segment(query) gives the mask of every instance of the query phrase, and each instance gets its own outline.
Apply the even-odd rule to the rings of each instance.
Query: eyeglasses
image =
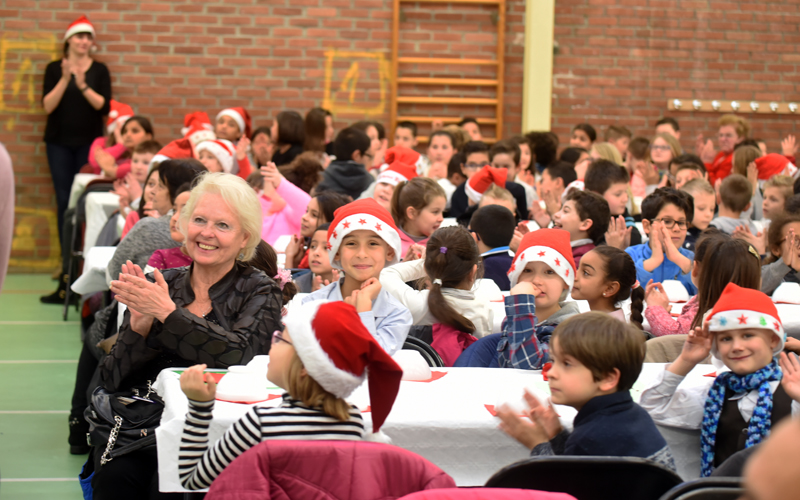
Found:
[[[668,145],[651,145],[650,148],[651,150],[662,151],[668,151],[672,148]]]
[[[273,334],[271,341],[271,345],[275,345],[281,343],[279,342],[283,342],[289,345],[293,346],[293,343],[287,340],[282,336],[282,332],[280,330],[276,330]]]
[[[679,221],[674,220],[670,218],[663,218],[659,219],[653,219],[653,222],[660,222],[668,229],[673,229],[676,223],[680,229],[687,229],[688,225],[687,221],[683,220]]]

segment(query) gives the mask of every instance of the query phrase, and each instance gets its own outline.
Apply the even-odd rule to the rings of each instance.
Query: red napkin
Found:
[[[281,395],[271,394],[269,395],[268,395],[267,399],[256,401],[250,401],[246,402],[238,401],[230,401],[223,399],[219,398],[215,398],[219,401],[238,404],[254,404],[272,400],[277,399],[282,397]]]
[[[227,374],[225,373],[211,372],[207,372],[205,373],[210,373],[217,384],[219,383],[222,378]]]
[[[489,413],[493,416],[497,417],[497,413],[494,405],[490,405],[486,404],[484,406]],[[527,415],[523,414],[520,414],[517,416],[522,417],[526,417],[527,419]]]
[[[413,382],[420,382],[427,383],[438,380],[439,379],[443,377],[447,374],[447,372],[431,371],[432,375],[430,379],[424,380],[418,380]]]
[[[711,373],[706,374],[703,376],[708,377],[716,377],[717,375],[716,371]]]
[[[367,406],[365,409],[361,410],[362,413],[371,412],[371,406]]]
[[[543,381],[548,381],[547,373],[552,366],[552,362],[548,362],[543,365],[542,370]]]

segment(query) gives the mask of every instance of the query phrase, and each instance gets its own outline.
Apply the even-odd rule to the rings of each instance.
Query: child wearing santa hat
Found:
[[[312,301],[292,310],[286,317],[285,331],[273,333],[267,379],[285,390],[281,404],[273,408],[255,406],[229,429],[222,438],[209,449],[208,436],[216,392],[216,385],[211,373],[202,373],[206,365],[195,365],[181,374],[181,388],[189,399],[189,410],[184,424],[178,464],[181,483],[188,489],[200,489],[208,487],[224,468],[248,449],[267,439],[302,440],[361,440],[368,436],[359,409],[344,400],[366,380],[367,369],[373,433],[378,433],[391,410],[400,386],[402,370],[359,321],[359,315],[353,306],[342,302]]]
[[[235,147],[230,141],[223,139],[218,139],[214,140],[203,140],[194,146],[196,158],[211,172],[219,172],[232,173],[235,155]]]
[[[569,232],[559,229],[539,229],[523,237],[508,273],[512,294],[505,298],[506,317],[503,322],[501,338],[497,348],[499,355],[499,366],[526,369],[540,369],[549,359],[549,341],[555,328],[564,320],[579,313],[576,302],[563,302],[573,286],[576,268],[573,260]]]
[[[418,176],[416,164],[421,155],[409,148],[401,146],[395,146],[386,150],[385,157],[386,163],[385,168],[378,176],[376,181],[361,194],[360,199],[371,197],[375,199],[378,203],[388,211],[391,211],[391,200],[396,186],[401,182],[406,182]]]
[[[128,105],[111,99],[109,116],[106,125],[107,136],[95,139],[91,145],[88,160],[94,174],[103,175],[109,178],[124,178],[130,171],[130,162],[133,151],[140,143],[153,139],[153,129],[149,120],[144,117],[134,115],[134,110]]]
[[[248,149],[250,145],[250,138],[252,124],[251,117],[245,108],[241,107],[225,108],[217,114],[215,122],[217,123],[214,129],[217,138],[229,141],[235,146],[235,156],[233,173],[246,180],[253,170],[247,157]]]
[[[398,263],[400,259],[401,247],[400,234],[389,213],[374,200],[370,198],[352,202],[336,210],[328,231],[328,254],[333,268],[344,272],[345,277],[303,298],[303,303],[316,300],[328,300],[343,301],[356,307],[363,324],[390,355],[402,348],[412,322],[412,316],[408,309],[381,287],[378,279],[384,267]]]
[[[740,287],[730,282],[702,326],[690,332],[678,358],[664,370],[642,395],[640,403],[650,414],[656,423],[673,427],[701,430],[701,473],[704,478],[734,453],[759,443],[769,435],[771,427],[784,417],[797,415],[800,411],[800,376],[796,359],[792,361],[782,353],[786,337],[777,309],[770,298],[760,291]],[[711,352],[716,366],[720,361],[724,366],[714,379],[693,380],[692,384],[681,384],[685,376],[708,357]],[[780,353],[780,364],[776,358]]]

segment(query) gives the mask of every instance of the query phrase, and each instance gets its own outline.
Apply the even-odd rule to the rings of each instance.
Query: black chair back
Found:
[[[420,353],[430,367],[444,367],[444,363],[440,356],[429,344],[418,338],[412,336],[408,336],[402,348],[405,350],[414,350]]]
[[[687,482],[673,488],[663,495],[659,500],[735,500],[741,497],[744,493],[744,489],[741,484],[741,478],[735,477],[708,477]]]
[[[495,473],[486,483],[485,487],[516,488],[568,493],[580,500],[657,500],[665,493],[682,483],[682,479],[674,472],[665,467],[643,458],[624,457],[541,456],[532,458],[512,464]]]

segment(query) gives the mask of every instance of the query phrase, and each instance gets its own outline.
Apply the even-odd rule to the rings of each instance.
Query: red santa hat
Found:
[[[237,124],[240,131],[244,136],[249,138],[251,134],[251,118],[248,112],[242,107],[236,107],[224,109],[217,114],[216,120],[223,116],[227,116],[233,119]]]
[[[394,258],[386,261],[388,266],[400,262],[402,246],[399,232],[389,212],[381,206],[372,198],[367,198],[354,201],[337,209],[334,213],[334,219],[328,228],[327,246],[332,268],[342,269],[340,261],[336,258],[341,242],[346,235],[356,230],[369,230],[375,233],[385,241],[394,251]]]
[[[507,169],[497,168],[486,165],[469,179],[465,187],[465,191],[469,199],[475,203],[479,203],[484,193],[492,184],[496,184],[500,187],[504,189],[508,173]]]
[[[192,144],[187,138],[173,140],[163,147],[152,159],[150,165],[171,159],[175,159],[194,158]]]
[[[216,157],[225,173],[231,173],[234,166],[235,148],[230,141],[222,139],[217,139],[213,140],[205,140],[195,145],[195,153],[199,156],[200,151],[207,151]]]
[[[768,154],[755,160],[756,165],[758,169],[758,180],[767,180],[775,175],[793,175],[797,170],[795,166],[783,155],[772,153],[773,154]]]
[[[773,350],[773,355],[778,355],[784,348],[786,335],[776,307],[770,297],[758,290],[740,287],[733,283],[728,283],[707,319],[709,326],[709,331],[714,332],[743,329],[764,329],[769,330],[779,339],[779,343]],[[712,347],[712,354],[719,359],[716,335]]]
[[[109,134],[113,133],[117,126],[123,127],[125,121],[134,116],[134,112],[131,106],[112,99],[109,104],[110,106],[106,127]]]
[[[401,182],[405,182],[417,176],[416,168],[411,165],[395,161],[385,170],[378,175],[377,180],[378,183],[385,183],[396,187]]]
[[[207,140],[213,140],[217,138],[214,132],[214,128],[206,112],[197,111],[184,116],[184,126],[181,130],[182,135],[191,141],[194,146],[201,142]]]
[[[311,301],[292,309],[285,318],[285,324],[297,353],[310,377],[318,383],[328,392],[340,398],[346,398],[365,381],[369,371],[368,384],[374,434],[379,431],[391,410],[398,392],[403,372],[401,368],[366,329],[354,307],[341,301]]]
[[[523,269],[531,262],[543,262],[552,268],[568,286],[570,291],[572,290],[576,268],[573,258],[569,232],[565,230],[545,228],[524,234],[511,266],[507,273],[512,287],[516,285]]]
[[[67,29],[64,36],[63,41],[67,41],[72,35],[79,33],[90,33],[94,39],[95,35],[95,31],[93,26],[86,16],[83,15],[70,24]]]

